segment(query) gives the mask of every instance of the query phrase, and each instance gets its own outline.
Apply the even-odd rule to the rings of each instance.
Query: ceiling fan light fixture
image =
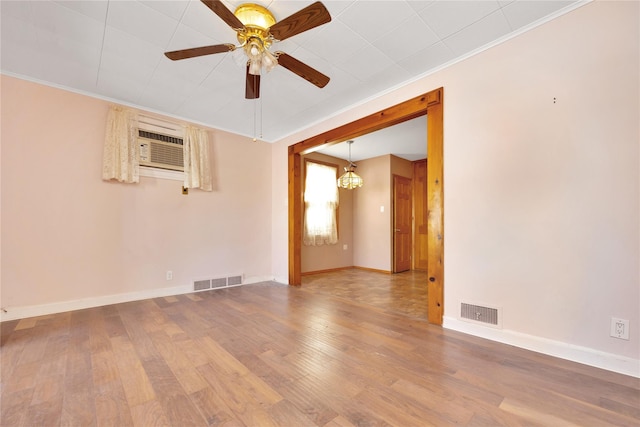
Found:
[[[258,38],[253,37],[248,40],[244,46],[245,52],[249,60],[257,60],[261,59],[263,50],[264,50],[263,46],[261,42]]]
[[[275,19],[271,13],[265,7],[251,3],[241,5],[235,10],[234,15],[247,27],[252,27],[266,31],[276,23]]]
[[[258,58],[258,60],[251,60],[249,63],[249,74],[256,75],[260,75],[261,73],[261,62]]]
[[[276,57],[269,51],[265,50],[262,57],[262,62],[267,72],[271,71],[277,64],[278,66],[278,61]]]

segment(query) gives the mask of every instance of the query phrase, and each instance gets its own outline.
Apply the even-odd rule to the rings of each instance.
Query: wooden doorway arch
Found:
[[[444,206],[443,193],[443,87],[435,90],[297,143],[288,147],[288,188],[289,260],[289,285],[299,286],[301,282],[302,211],[303,203],[301,164],[301,155],[315,151],[321,147],[334,144],[372,132],[425,115],[427,120],[427,192],[428,214],[427,224],[428,258],[427,264],[428,276],[428,319],[430,323],[442,325],[444,303],[443,251],[444,246],[443,211]]]

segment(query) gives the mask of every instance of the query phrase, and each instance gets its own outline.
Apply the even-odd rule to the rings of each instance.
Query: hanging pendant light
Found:
[[[355,141],[350,140],[345,142],[349,145],[349,163],[348,167],[344,167],[345,172],[337,181],[337,185],[339,188],[350,189],[354,189],[363,186],[363,180],[360,176],[355,173],[355,168],[357,167],[351,160],[351,144]]]

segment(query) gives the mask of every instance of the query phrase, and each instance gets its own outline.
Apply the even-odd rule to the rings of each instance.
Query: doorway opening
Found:
[[[443,216],[443,87],[386,109],[297,143],[288,147],[289,249],[289,285],[299,286],[301,282],[302,209],[303,204],[301,156],[314,151],[324,146],[331,145],[422,116],[426,115],[427,125],[427,196],[427,237],[428,319],[430,323],[442,324],[444,284],[443,271],[443,254],[444,241]]]

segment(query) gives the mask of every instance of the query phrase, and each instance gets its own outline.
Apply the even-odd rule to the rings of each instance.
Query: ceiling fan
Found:
[[[277,51],[272,53],[269,49],[272,43],[283,40],[331,21],[331,17],[325,6],[319,1],[308,6],[288,17],[276,23],[275,18],[265,7],[252,3],[240,5],[233,13],[219,0],[200,0],[236,32],[239,45],[229,44],[223,44],[199,47],[168,52],[164,53],[170,60],[178,60],[213,54],[229,52],[241,48],[247,57],[245,99],[259,99],[260,91],[260,74],[262,69],[269,71],[279,64],[294,73],[320,88],[326,86],[330,79],[319,71],[283,52]]]

